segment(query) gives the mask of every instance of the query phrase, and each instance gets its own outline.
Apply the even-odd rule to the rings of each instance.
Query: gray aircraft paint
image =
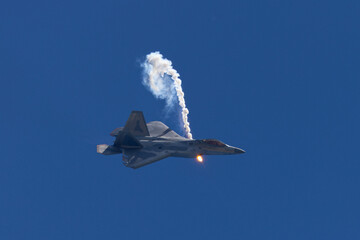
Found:
[[[124,165],[135,169],[171,156],[175,157],[194,158],[200,155],[227,155],[244,153],[245,151],[241,149],[227,145],[216,139],[192,140],[183,137],[179,135],[163,123],[159,121],[150,122],[146,124],[142,111],[133,111],[130,116],[124,127],[117,128],[110,133],[110,135],[116,137],[113,145],[102,144],[97,146],[97,152],[106,155],[118,154],[123,153],[123,163]]]

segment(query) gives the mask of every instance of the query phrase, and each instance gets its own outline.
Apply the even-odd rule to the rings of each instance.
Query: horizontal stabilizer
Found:
[[[122,150],[113,146],[110,146],[106,144],[100,144],[102,145],[97,145],[97,152],[104,155],[109,155],[118,154],[122,153]]]

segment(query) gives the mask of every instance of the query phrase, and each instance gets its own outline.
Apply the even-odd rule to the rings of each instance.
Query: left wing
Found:
[[[170,155],[171,154],[160,151],[153,151],[141,149],[142,150],[125,149],[123,155],[123,160],[124,164],[128,167],[134,168],[135,169],[146,165],[160,160],[170,156]]]

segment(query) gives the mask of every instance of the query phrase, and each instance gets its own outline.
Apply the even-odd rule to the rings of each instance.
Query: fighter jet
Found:
[[[196,158],[199,162],[203,161],[202,155],[227,155],[244,153],[245,151],[239,148],[233,147],[215,139],[194,140],[185,138],[176,133],[163,123],[159,121],[153,121],[146,124],[142,111],[132,111],[124,127],[117,128],[109,134],[115,137],[114,144],[109,146],[105,144],[97,145],[97,152],[104,155],[123,154],[123,164],[128,167],[136,169],[141,167],[171,156],[175,157],[192,158]]]

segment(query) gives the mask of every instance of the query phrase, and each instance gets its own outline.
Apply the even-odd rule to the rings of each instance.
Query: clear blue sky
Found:
[[[0,240],[129,239],[292,239],[360,239],[360,165],[359,148],[360,6],[360,1],[284,1],[261,0],[227,1],[92,1],[14,1],[0,2],[0,99],[1,104],[0,133]],[[166,124],[178,130],[176,118],[163,118],[163,102],[157,100],[142,86],[140,63],[148,53],[156,50],[171,60],[182,78],[192,131],[195,138],[217,138],[247,151],[244,155],[206,157],[203,167],[192,159],[170,158],[137,170],[123,167],[120,155],[106,157],[96,153],[96,144],[112,143],[111,130],[124,124],[132,110],[143,110],[147,121],[164,120]]]

